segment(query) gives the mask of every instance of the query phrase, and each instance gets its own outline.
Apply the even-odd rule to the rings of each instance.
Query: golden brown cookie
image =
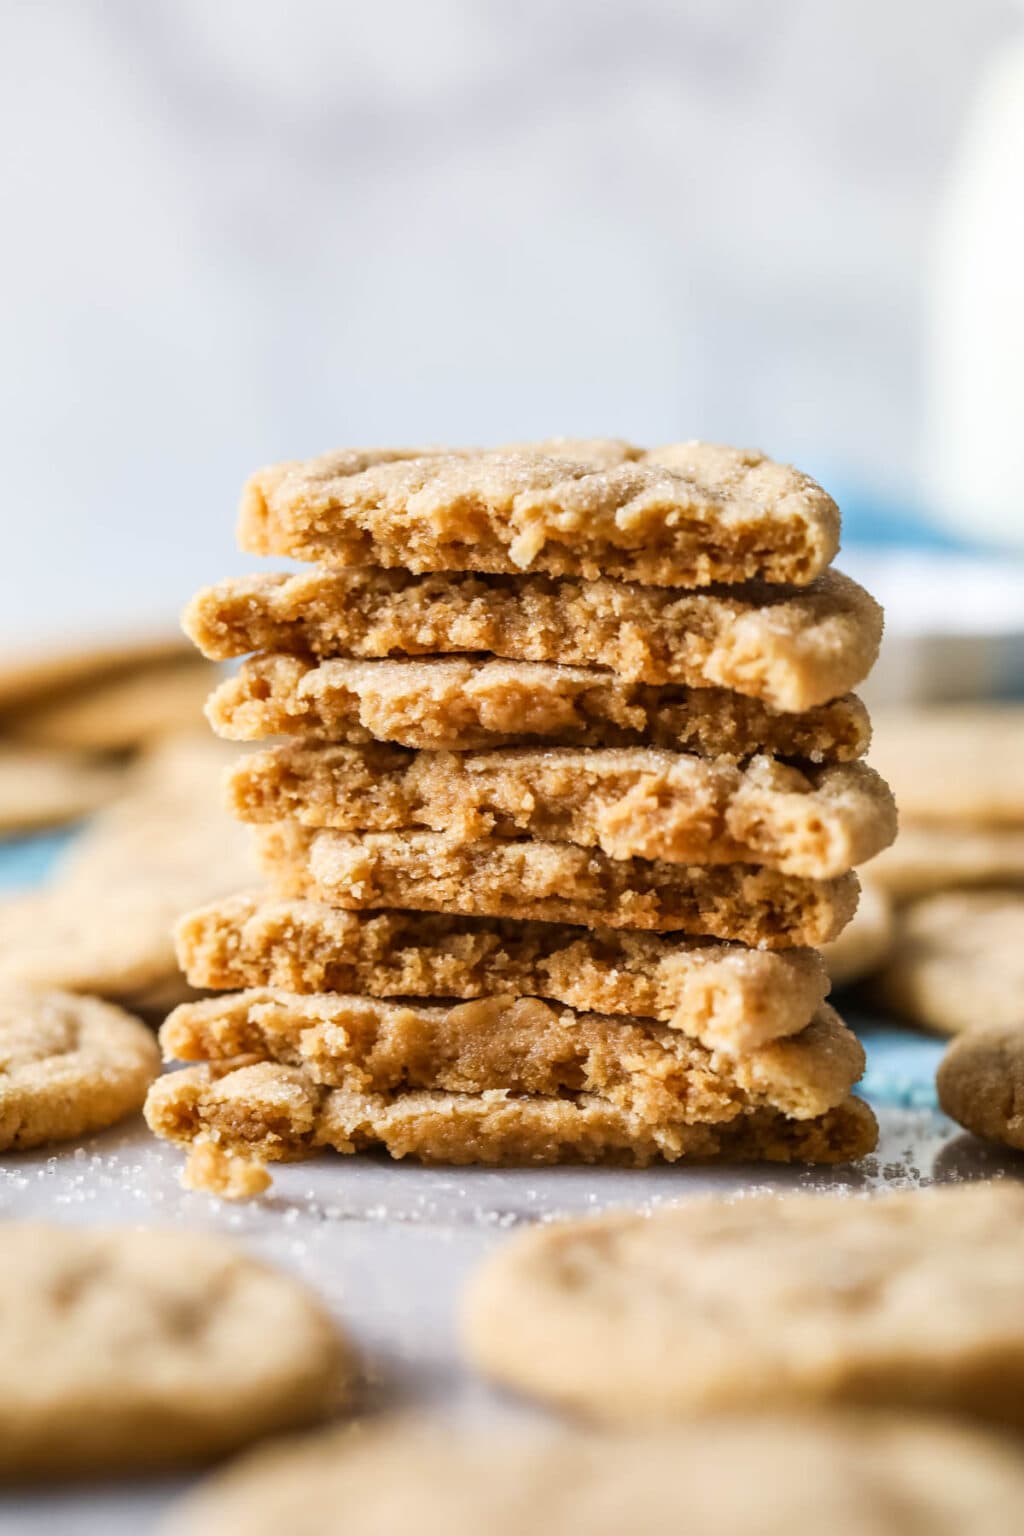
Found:
[[[160,1070],[160,1054],[151,1030],[124,1011],[94,998],[7,986],[0,991],[0,1150],[21,1150],[53,1142],[75,1139],[109,1126],[141,1109],[148,1087]]]
[[[810,949],[767,951],[676,936],[420,912],[351,912],[300,899],[273,900],[245,892],[187,914],[177,925],[178,958],[196,987],[221,989],[274,988],[299,993],[348,992],[380,997],[479,998],[491,992],[550,998],[580,1010],[653,1017],[699,1040],[710,1049],[736,1055],[803,1029],[824,999],[829,982],[819,953]]]
[[[866,592],[846,576],[830,569],[805,590],[758,585],[699,592],[647,587],[611,580],[555,579],[543,576],[417,575],[401,570],[319,568],[297,574],[263,574],[225,581],[199,592],[185,611],[183,625],[204,655],[222,660],[256,651],[367,659],[484,653],[511,660],[602,668],[635,683],[723,689],[761,699],[780,710],[804,711],[846,692],[866,675],[876,657],[881,633],[881,611]]]
[[[305,1068],[258,1062],[224,1069],[208,1065],[187,1067],[156,1080],[146,1100],[145,1115],[156,1136],[188,1146],[213,1141],[226,1151],[267,1162],[300,1160],[327,1146],[345,1154],[383,1148],[396,1158],[410,1156],[425,1163],[512,1166],[581,1162],[644,1166],[661,1159],[843,1163],[865,1155],[876,1145],[877,1128],[870,1110],[860,1099],[848,1099],[819,1117],[797,1121],[773,1109],[753,1108],[726,1121],[688,1124],[676,1118],[655,1124],[597,1095],[582,1093],[560,1096],[523,1095],[497,1090],[475,1093],[423,1090],[376,1093],[318,1086]]]
[[[901,818],[899,835],[893,845],[884,851],[872,865],[871,879],[899,902],[957,887],[1018,883],[1024,886],[1024,827],[990,827],[953,823],[911,823]]]
[[[465,1432],[414,1421],[379,1425],[356,1437],[336,1431],[256,1453],[209,1482],[173,1511],[161,1536],[279,1536],[303,1510],[303,1536],[338,1536],[349,1524],[367,1536],[444,1532],[448,1536],[522,1536],[529,1531],[554,1536],[664,1536],[685,1531],[688,1536],[786,1536],[811,1529],[849,1536],[1014,1536],[1024,1492],[1024,1466],[1017,1451],[1000,1438],[938,1422],[893,1415],[866,1417],[835,1414],[810,1418],[722,1418],[671,1430],[607,1438],[550,1426]]]
[[[257,828],[257,851],[278,895],[309,898],[352,910],[401,908],[661,932],[676,931],[774,948],[824,944],[839,934],[856,906],[858,883],[852,872],[832,880],[811,880],[745,864],[698,866],[637,859],[615,860],[598,851],[561,843],[488,839],[461,845],[433,832],[347,834],[284,824]]]
[[[779,1410],[835,1404],[934,1410],[1024,1427],[1024,1310],[1020,1305],[1020,1278],[1024,1264],[1024,1187],[1006,1184],[977,1184],[856,1199],[820,1195],[691,1201],[649,1217],[629,1212],[528,1232],[505,1245],[475,1278],[466,1304],[465,1335],[471,1359],[491,1378],[557,1405],[603,1420],[627,1423],[702,1416],[710,1411]]]
[[[43,699],[50,698],[143,668],[189,658],[189,648],[179,633],[81,643],[64,650],[25,651],[9,653],[0,664],[0,711],[6,713]]]
[[[517,749],[484,753],[416,753],[390,746],[355,747],[288,744],[244,758],[228,778],[228,806],[237,819],[256,823],[294,821],[313,828],[385,832],[427,828],[463,841],[524,836],[600,849],[612,859],[638,858],[684,864],[756,863],[790,874],[819,878],[834,877],[873,857],[896,836],[896,812],[888,787],[865,763],[801,769],[759,756],[745,764],[645,749]]]
[[[312,1423],[340,1402],[352,1372],[348,1347],[329,1315],[305,1288],[216,1237],[178,1231],[106,1230],[8,1223],[3,1229],[3,1263],[0,1267],[0,1481],[98,1475],[181,1465],[225,1454],[269,1434]]]
[[[413,748],[455,751],[531,743],[602,747],[636,745],[744,757],[761,750],[811,761],[850,760],[862,755],[869,735],[864,705],[850,694],[800,714],[778,713],[762,703],[726,689],[639,685],[598,670],[542,663],[473,658],[315,662],[295,655],[271,654],[249,659],[210,696],[206,713],[217,734],[237,742],[296,735],[358,745],[375,739]]]
[[[982,704],[932,705],[877,711],[871,760],[892,786],[902,811],[910,822],[983,826],[1014,826],[1024,831],[1024,705],[990,703]]]
[[[892,954],[874,984],[877,997],[887,1008],[922,1026],[953,1034],[983,1025],[1012,1026],[1024,1020],[1024,890],[983,889],[946,892],[917,900],[899,912]]]
[[[480,1094],[494,1089],[528,1095],[593,1094],[651,1123],[725,1121],[753,1106],[774,1108],[801,1120],[819,1115],[843,1101],[864,1070],[864,1049],[831,1008],[823,1004],[805,1030],[734,1059],[711,1051],[683,1033],[650,1020],[581,1012],[535,999],[492,995],[461,1003],[386,1002],[342,994],[298,995],[264,988],[180,1006],[166,1021],[159,1037],[166,1058],[228,1067],[244,1057],[304,1068],[317,1085],[375,1094],[421,1089]]]
[[[92,812],[115,797],[125,782],[125,772],[121,764],[98,759],[79,752],[18,745],[4,745],[0,750],[0,833],[25,832],[76,819]]]
[[[659,586],[701,586],[758,579],[806,585],[827,567],[838,549],[840,517],[834,501],[809,477],[758,453],[694,441],[646,451],[621,442],[555,439],[501,450],[341,450],[307,462],[276,465],[254,474],[244,489],[239,526],[239,545],[250,553],[285,555],[342,566],[400,566],[412,571],[540,572],[558,576],[619,577]]]
[[[937,1085],[940,1107],[952,1118],[983,1139],[1024,1151],[1024,999],[1023,995],[1016,1022],[997,1025],[981,1022],[955,1040],[945,1054],[937,1072]]]
[[[119,752],[138,748],[178,732],[202,728],[204,703],[217,678],[217,670],[192,656],[121,672],[25,706],[3,721],[13,739],[43,746],[101,752]]]

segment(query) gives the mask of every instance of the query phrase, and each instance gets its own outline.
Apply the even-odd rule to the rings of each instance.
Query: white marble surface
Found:
[[[4,422],[0,636],[173,616],[196,585],[250,564],[233,551],[232,513],[243,474],[262,462],[362,440],[505,440],[539,434],[613,432],[653,441],[697,434],[756,444],[805,464],[840,489],[853,481],[899,493],[917,486],[926,273],[935,208],[980,76],[1022,20],[1005,0],[520,0],[380,0],[371,6],[328,0],[41,0],[4,6],[0,18],[0,208],[0,417]]]
[[[31,1217],[72,1223],[180,1226],[221,1231],[302,1276],[329,1302],[358,1344],[364,1370],[361,1411],[416,1407],[461,1421],[525,1411],[493,1393],[467,1369],[459,1354],[456,1319],[460,1294],[472,1268],[519,1224],[624,1205],[652,1208],[702,1193],[740,1195],[756,1190],[810,1189],[855,1197],[928,1182],[1024,1174],[1024,1160],[986,1149],[932,1110],[879,1109],[883,1135],[878,1153],[855,1169],[830,1170],[661,1167],[642,1172],[564,1168],[508,1171],[429,1169],[367,1157],[343,1159],[328,1154],[310,1163],[279,1169],[269,1198],[241,1207],[182,1192],[177,1183],[180,1154],[153,1141],[143,1128],[112,1131],[74,1152],[28,1154],[0,1165],[0,1220]],[[1,1536],[150,1536],[164,1509],[189,1486],[188,1478],[110,1488],[49,1490],[0,1498]]]

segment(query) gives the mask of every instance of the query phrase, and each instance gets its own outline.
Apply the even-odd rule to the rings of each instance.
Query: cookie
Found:
[[[1024,828],[1024,705],[986,703],[881,710],[876,715],[871,759],[891,784],[902,811],[910,821]]]
[[[141,1109],[148,1087],[160,1070],[160,1054],[150,1029],[124,1011],[93,998],[7,986],[0,993],[0,1150],[20,1150],[58,1141],[76,1139],[109,1126]]]
[[[939,1066],[936,1079],[940,1107],[961,1125],[983,1139],[1024,1151],[1024,1006],[1019,1004],[1015,1023],[996,1024],[982,1023],[970,1029],[951,1044]]]
[[[823,1005],[802,1032],[737,1058],[716,1054],[681,1032],[650,1020],[586,1013],[534,999],[491,995],[458,1004],[392,1003],[341,994],[299,995],[269,990],[253,990],[181,1006],[166,1020],[159,1037],[166,1059],[229,1066],[244,1057],[304,1068],[317,1085],[375,1094],[421,1089],[477,1094],[494,1090],[546,1096],[577,1092],[597,1096],[652,1124],[680,1120],[687,1124],[730,1119],[752,1106],[777,1108],[799,1120],[818,1116],[843,1101],[864,1070],[864,1049],[831,1008]]]
[[[0,711],[6,713],[38,701],[148,666],[189,658],[189,647],[179,634],[77,644],[66,650],[8,652],[0,665]]]
[[[104,1474],[175,1466],[224,1454],[269,1434],[315,1422],[339,1400],[351,1371],[348,1347],[324,1308],[301,1285],[218,1238],[181,1231],[108,1230],[7,1223],[3,1230],[3,1263],[0,1267],[0,1480]]]
[[[851,1199],[821,1195],[690,1201],[649,1217],[624,1211],[593,1220],[533,1230],[509,1242],[475,1277],[465,1310],[465,1344],[474,1363],[494,1380],[599,1420],[630,1424],[728,1411],[818,1408],[828,1403],[950,1412],[1024,1427],[1024,1311],[1020,1304],[1020,1278],[1024,1264],[1024,1187],[995,1183]]]
[[[641,745],[713,755],[748,756],[759,750],[816,761],[849,760],[862,754],[868,738],[867,712],[857,698],[850,694],[802,714],[780,714],[759,702],[727,690],[637,685],[609,673],[551,664],[478,658],[315,662],[296,656],[272,654],[249,659],[210,696],[206,714],[216,733],[232,741],[250,741],[278,735],[316,737],[354,746],[377,739],[416,749],[467,750],[535,742],[602,747]]]
[[[303,1536],[338,1536],[349,1525],[370,1536],[420,1531],[458,1536],[521,1536],[528,1530],[551,1536],[659,1536],[684,1530],[688,1536],[791,1536],[792,1531],[821,1530],[840,1536],[1013,1536],[1024,1493],[1024,1472],[1018,1452],[1000,1438],[949,1425],[892,1415],[833,1415],[810,1418],[725,1418],[679,1428],[608,1439],[557,1427],[503,1426],[500,1436],[410,1421],[374,1426],[358,1437],[334,1431],[251,1455],[192,1494],[173,1511],[160,1536],[279,1536],[303,1510]]]
[[[837,938],[823,947],[822,954],[833,986],[840,987],[852,984],[877,971],[892,951],[896,926],[891,903],[886,892],[874,883],[870,877],[861,881],[860,899],[852,920]]]
[[[820,954],[810,949],[766,951],[673,936],[542,923],[397,911],[351,912],[304,900],[272,900],[244,892],[185,915],[177,927],[178,958],[195,987],[231,990],[265,987],[298,993],[345,992],[381,997],[481,998],[494,990],[512,996],[544,996],[580,1010],[651,1017],[683,1031],[713,1050],[738,1055],[803,1029],[824,999],[829,983]]]
[[[283,555],[342,566],[402,567],[411,571],[539,572],[558,576],[617,577],[660,586],[698,586],[758,579],[807,585],[827,567],[838,549],[840,517],[834,501],[810,477],[755,452],[691,441],[648,452],[620,442],[556,439],[499,450],[341,450],[307,462],[276,465],[254,474],[244,489],[239,524],[239,545],[249,553]]]
[[[886,784],[862,762],[801,770],[760,756],[745,764],[647,749],[521,749],[483,753],[416,753],[390,746],[355,747],[290,744],[245,757],[228,778],[228,807],[239,820],[259,823],[293,820],[311,828],[384,832],[428,828],[461,841],[526,836],[601,850],[612,859],[656,859],[683,864],[757,863],[793,875],[823,878],[839,875],[874,856],[896,836],[896,810]]]
[[[85,816],[115,797],[124,784],[125,774],[121,765],[98,760],[81,753],[5,744],[0,750],[0,833],[28,832]]]
[[[1001,1027],[1024,1022],[1024,890],[949,891],[917,900],[900,912],[891,956],[874,983],[875,993],[884,1006],[917,1024],[951,1034],[983,1025]]]
[[[601,852],[555,842],[483,840],[461,845],[433,832],[347,834],[283,824],[257,828],[257,852],[278,896],[311,898],[351,910],[397,908],[653,931],[676,931],[773,948],[823,944],[835,937],[853,914],[859,885],[853,873],[829,880],[811,880],[745,864],[707,866],[670,864],[663,861],[610,859]]]
[[[884,851],[872,865],[871,879],[897,900],[905,900],[954,887],[1006,883],[1024,883],[1024,828],[971,826],[966,824],[907,823],[901,818],[899,836],[891,847]]]
[[[147,1122],[158,1137],[187,1146],[213,1141],[225,1151],[268,1162],[302,1160],[324,1146],[346,1154],[383,1148],[395,1158],[412,1157],[424,1163],[505,1166],[544,1165],[567,1162],[612,1163],[641,1167],[660,1159],[845,1163],[872,1151],[878,1137],[873,1115],[861,1099],[848,1099],[819,1117],[797,1121],[773,1109],[754,1109],[725,1121],[688,1124],[676,1118],[655,1124],[597,1095],[579,1093],[559,1097],[515,1094],[496,1089],[475,1094],[415,1089],[381,1094],[318,1086],[307,1070],[264,1061],[225,1069],[208,1065],[183,1068],[156,1080],[144,1106]]]
[[[173,733],[202,727],[204,702],[216,680],[217,671],[192,656],[129,670],[21,708],[3,723],[14,739],[44,746],[102,752],[130,751]]]
[[[204,655],[222,660],[256,651],[370,659],[487,652],[501,658],[603,668],[630,682],[730,690],[761,699],[778,710],[804,711],[842,694],[865,678],[876,657],[881,634],[881,609],[863,589],[843,574],[828,570],[808,588],[796,590],[759,585],[694,593],[606,580],[553,579],[545,576],[416,575],[400,570],[321,568],[298,574],[264,574],[224,581],[199,593],[184,612],[183,625]]]
[[[0,899],[0,984],[19,983],[87,993],[138,1003],[139,997],[175,985],[178,976],[172,926],[184,910],[252,882],[254,869],[248,835],[221,810],[219,784],[225,754],[219,744],[183,742],[170,745],[146,760],[131,781],[134,787],[94,818],[87,830],[73,843],[49,886]]]

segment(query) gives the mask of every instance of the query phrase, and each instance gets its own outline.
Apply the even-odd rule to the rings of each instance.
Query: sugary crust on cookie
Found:
[[[702,586],[758,579],[806,585],[828,566],[838,547],[840,519],[836,504],[810,477],[752,451],[694,442],[646,451],[624,444],[555,440],[500,450],[341,450],[304,463],[276,465],[256,473],[244,487],[238,537],[243,550],[351,566],[400,566],[413,571],[543,572],[555,575],[615,576],[655,585]]]
[[[828,982],[819,953],[809,949],[765,951],[680,937],[432,913],[344,911],[311,901],[270,899],[243,893],[190,913],[178,923],[178,958],[196,987],[230,989],[266,987],[301,993],[352,992],[380,996],[475,998],[497,991],[509,995],[547,997],[581,1010],[653,1017],[702,1041],[708,1048],[738,1055],[803,1028],[827,994]]]
[[[715,755],[747,756],[760,750],[817,761],[854,759],[865,751],[869,732],[866,710],[854,695],[843,696],[803,714],[781,714],[734,691],[630,683],[606,672],[545,663],[473,658],[314,662],[297,656],[270,654],[249,659],[210,696],[205,712],[216,733],[229,739],[249,741],[277,735],[301,735],[357,745],[377,739],[419,749],[458,750],[499,747],[531,741],[593,746],[643,745]]]
[[[160,1071],[160,1054],[150,1029],[122,1010],[93,998],[7,986],[0,993],[0,1150],[19,1150],[76,1138],[104,1128],[141,1109],[149,1085]]]
[[[854,1199],[819,1195],[689,1202],[647,1218],[632,1212],[532,1231],[511,1241],[483,1268],[470,1289],[465,1334],[473,1361],[496,1380],[597,1418],[634,1424],[717,1411],[772,1410],[837,1403],[948,1411],[1024,1426],[1024,1312],[1020,1305],[1020,1278],[1024,1257],[1024,1187],[992,1184]]]
[[[954,887],[1024,883],[1024,827],[987,827],[953,823],[946,825],[906,822],[901,818],[899,835],[894,844],[880,855],[871,870],[871,879],[899,901],[932,894]]]
[[[3,1262],[0,1266],[0,1481],[169,1467],[225,1454],[269,1434],[313,1423],[337,1403],[352,1371],[347,1345],[328,1314],[305,1288],[218,1238],[182,1231],[108,1230],[7,1223],[3,1230]]]
[[[880,710],[877,715],[871,760],[891,783],[907,820],[935,823],[943,832],[948,824],[981,827],[1024,827],[1024,706],[1019,704],[975,703]]]
[[[896,836],[896,812],[888,787],[862,762],[801,770],[760,755],[741,767],[731,761],[645,749],[516,749],[483,753],[414,753],[392,746],[348,747],[289,744],[245,757],[228,778],[228,806],[239,820],[260,823],[287,821],[344,831],[400,831],[427,828],[463,841],[526,836],[599,848],[612,859],[642,858],[694,864],[752,863],[819,879],[838,875],[874,856]]]
[[[885,1007],[921,1025],[951,1034],[983,1026],[1024,1026],[1024,890],[950,891],[919,899],[899,911],[892,954],[874,984],[875,993]]]
[[[822,944],[835,937],[852,915],[859,888],[853,873],[830,880],[811,880],[749,865],[693,866],[646,860],[612,860],[602,853],[561,843],[485,839],[461,846],[434,832],[346,834],[311,830],[287,823],[256,829],[257,850],[279,896],[307,897],[351,910],[402,908],[653,931],[677,931],[775,948]]]
[[[714,1160],[840,1163],[864,1155],[875,1146],[877,1127],[864,1102],[850,1098],[818,1118],[798,1121],[771,1109],[754,1109],[724,1122],[687,1124],[677,1118],[658,1124],[598,1096],[582,1093],[554,1097],[510,1094],[500,1090],[475,1093],[415,1090],[384,1094],[318,1087],[306,1070],[259,1061],[224,1071],[208,1065],[187,1067],[156,1081],[146,1101],[146,1119],[156,1136],[183,1144],[212,1139],[227,1149],[272,1161],[298,1161],[324,1145],[346,1154],[383,1146],[393,1157],[411,1156],[428,1163],[509,1165],[610,1162],[638,1166],[685,1157]]]
[[[1001,1439],[923,1417],[837,1414],[814,1417],[730,1417],[642,1434],[618,1434],[611,1454],[607,1438],[551,1425],[503,1424],[501,1436],[413,1420],[366,1427],[357,1437],[336,1430],[249,1456],[184,1500],[161,1536],[280,1536],[301,1508],[309,1522],[303,1536],[335,1536],[337,1510],[361,1533],[443,1531],[450,1536],[520,1536],[533,1529],[551,1536],[619,1536],[627,1528],[637,1533],[684,1531],[690,1536],[790,1536],[793,1531],[816,1530],[849,1536],[1012,1536],[1024,1496],[1024,1472],[1018,1450]]]
[[[401,570],[318,570],[294,574],[263,574],[224,581],[197,594],[184,613],[183,626],[204,655],[221,660],[256,651],[370,659],[468,652],[521,660],[604,668],[633,682],[724,688],[765,700],[779,710],[804,711],[846,692],[865,677],[877,654],[883,619],[877,603],[853,580],[830,569],[805,590],[757,585],[698,592],[646,587],[610,580],[557,579],[541,576],[417,575]]]
[[[967,1029],[948,1049],[938,1069],[936,1081],[940,1106],[952,1119],[983,1139],[1024,1151],[1024,1012],[1019,1012],[1015,1023],[996,1025],[981,1023]]]
[[[159,1037],[166,1058],[223,1065],[244,1057],[304,1068],[317,1085],[374,1094],[424,1089],[473,1094],[498,1089],[518,1094],[556,1096],[566,1093],[596,1095],[652,1123],[726,1121],[754,1106],[775,1108],[800,1120],[817,1116],[844,1100],[864,1069],[864,1049],[832,1009],[822,1004],[812,1022],[798,1034],[739,1058],[714,1053],[679,1031],[650,1020],[575,1011],[537,999],[494,995],[456,1004],[397,1003],[336,994],[300,995],[268,990],[253,990],[182,1006],[166,1020]]]

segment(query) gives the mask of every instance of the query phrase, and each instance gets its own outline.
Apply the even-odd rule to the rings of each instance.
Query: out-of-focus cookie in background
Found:
[[[159,639],[131,639],[9,659],[0,669],[0,828],[8,889],[0,899],[0,985],[27,985],[106,997],[147,1016],[159,1017],[192,993],[181,977],[173,953],[172,926],[183,909],[227,893],[253,877],[247,839],[222,810],[221,777],[237,754],[211,737],[202,709],[219,671],[198,657],[183,638]],[[76,832],[57,856],[46,883],[30,890],[17,889],[35,870],[17,855],[36,855],[39,844],[26,836],[44,829]],[[46,844],[47,864],[55,850]]]

